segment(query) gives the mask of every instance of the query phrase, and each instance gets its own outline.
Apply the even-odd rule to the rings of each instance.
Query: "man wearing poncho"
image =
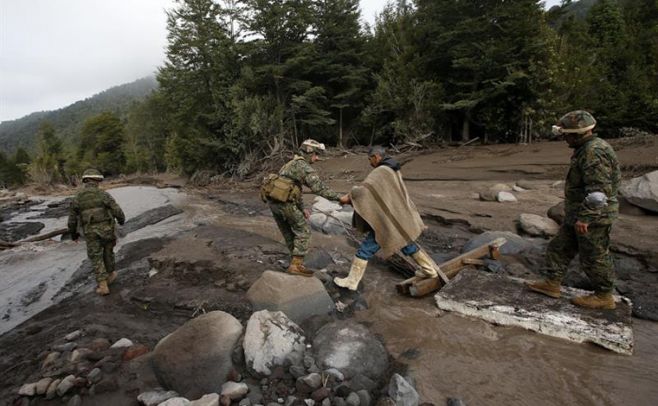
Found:
[[[421,218],[405,187],[400,171],[400,164],[390,157],[386,157],[384,148],[380,146],[373,146],[368,153],[368,159],[371,166],[375,168],[360,185],[353,187],[350,193],[341,197],[341,204],[352,204],[355,210],[353,222],[357,229],[365,233],[365,238],[362,242],[353,260],[349,274],[346,278],[335,278],[334,281],[338,286],[355,291],[364,274],[369,260],[380,250],[385,258],[389,257],[399,250],[404,254],[413,258],[420,268],[415,275],[420,277],[433,278],[438,276],[434,261],[416,245],[415,241],[425,228]]]

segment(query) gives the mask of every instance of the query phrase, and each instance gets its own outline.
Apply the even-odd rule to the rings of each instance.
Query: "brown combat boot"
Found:
[[[304,257],[300,256],[293,256],[290,263],[286,273],[308,277],[312,277],[314,275],[312,271],[306,269],[303,263]]]
[[[546,279],[544,280],[536,281],[527,283],[526,286],[531,290],[545,295],[554,298],[560,298],[560,289],[561,281],[553,279]]]
[[[108,276],[107,282],[109,286],[110,285],[116,280],[117,276],[117,272],[116,271],[112,271]]]
[[[96,292],[97,294],[102,296],[109,295],[110,293],[107,282],[105,280],[98,283],[98,287],[96,288]]]
[[[580,307],[592,309],[599,309],[612,310],[616,308],[616,304],[613,296],[611,292],[597,292],[591,295],[575,297],[571,301],[572,303]]]

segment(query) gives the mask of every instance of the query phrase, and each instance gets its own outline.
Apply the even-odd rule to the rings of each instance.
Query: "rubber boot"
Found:
[[[108,276],[107,282],[109,286],[110,285],[116,280],[117,276],[117,272],[116,271],[112,271]]]
[[[359,283],[363,276],[367,267],[368,261],[357,257],[354,257],[348,276],[345,278],[334,278],[334,282],[337,286],[349,289],[349,290],[356,291],[358,287]]]
[[[571,302],[575,305],[585,308],[594,309],[601,309],[612,310],[616,308],[616,304],[612,293],[608,292],[597,292],[590,295],[585,296],[581,296],[573,298]]]
[[[420,250],[413,254],[412,253],[412,257],[421,269],[416,271],[415,276],[422,278],[434,278],[438,277],[438,274],[434,267],[435,265],[433,261],[424,251]]]
[[[290,264],[286,272],[293,275],[298,275],[307,277],[311,277],[314,275],[312,271],[306,269],[303,263],[304,257],[302,256],[293,256],[291,260]]]
[[[560,298],[560,289],[561,281],[556,279],[545,279],[545,280],[530,282],[525,285],[531,290],[545,295],[554,298]]]
[[[109,295],[110,293],[107,282],[108,281],[104,280],[98,283],[98,287],[96,288],[96,292],[97,294],[102,296]]]

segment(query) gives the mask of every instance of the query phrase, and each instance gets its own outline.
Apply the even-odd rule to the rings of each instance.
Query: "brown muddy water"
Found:
[[[408,365],[410,376],[414,379],[422,399],[440,405],[449,397],[463,399],[468,406],[482,405],[658,405],[658,323],[634,319],[635,355],[629,356],[616,354],[591,344],[578,344],[513,327],[495,326],[480,320],[442,312],[436,307],[433,297],[415,299],[396,295],[394,285],[401,279],[396,275],[371,265],[366,274],[365,296],[370,308],[356,314],[357,319],[368,324],[372,331],[382,336],[390,353],[399,361]]]

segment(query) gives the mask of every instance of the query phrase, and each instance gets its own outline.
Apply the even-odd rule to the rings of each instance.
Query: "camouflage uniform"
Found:
[[[279,176],[294,180],[296,188],[299,188],[298,193],[294,193],[295,199],[285,203],[268,200],[268,203],[278,227],[283,235],[288,249],[293,256],[303,257],[307,253],[310,240],[310,229],[304,216],[304,210],[301,189],[303,184],[309,187],[313,193],[329,200],[336,201],[340,200],[340,195],[330,189],[322,182],[317,173],[306,160],[304,156],[295,155],[293,159],[284,165],[279,172]]]
[[[86,183],[82,189],[74,198],[69,209],[68,227],[73,239],[78,240],[78,222],[80,222],[86,242],[88,256],[94,269],[97,282],[106,281],[109,273],[115,272],[115,262],[113,250],[116,243],[115,230],[115,219],[120,225],[125,223],[125,215],[114,199],[106,192],[98,188],[97,184],[93,182]]]
[[[571,260],[579,253],[581,267],[591,281],[597,292],[612,292],[614,275],[612,260],[609,253],[610,233],[612,225],[618,214],[617,194],[621,176],[618,160],[612,147],[605,141],[594,136],[586,140],[575,149],[565,184],[565,219],[557,236],[550,241],[546,255],[546,274],[551,279],[562,279]],[[591,207],[586,201],[586,196],[594,192],[603,192],[607,198],[607,206],[600,208]],[[576,221],[588,224],[588,232],[583,235],[577,234],[574,227]]]

